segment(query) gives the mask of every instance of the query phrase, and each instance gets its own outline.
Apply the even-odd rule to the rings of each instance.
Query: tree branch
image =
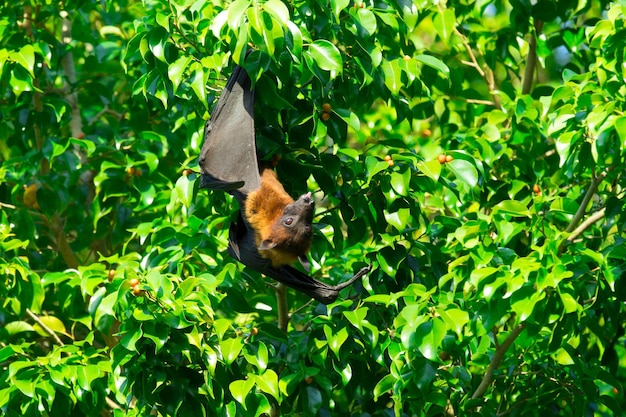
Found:
[[[532,88],[534,77],[537,61],[537,36],[541,31],[543,26],[543,22],[537,19],[534,24],[535,32],[531,33],[531,37],[529,41],[529,52],[526,61],[526,66],[523,79],[522,86],[522,94],[529,94]]]
[[[571,222],[565,231],[565,232],[569,233],[573,231],[584,215],[587,207],[593,196],[596,192],[599,185],[604,179],[608,174],[608,170],[604,171],[599,174],[592,182],[587,191],[580,205]]]
[[[571,233],[566,240],[567,242],[571,242],[575,239],[594,223],[604,217],[606,210],[605,206],[603,208],[596,212],[591,215],[586,219],[575,229]]]
[[[70,268],[75,269],[79,267],[79,263],[67,240],[65,233],[64,223],[61,219],[58,213],[55,213],[49,226],[50,230],[53,234],[56,242],[57,248],[66,264]]]
[[[283,283],[278,283],[274,288],[276,293],[277,301],[278,327],[282,330],[286,332],[287,331],[289,316],[288,312],[287,299],[287,288]]]
[[[507,350],[513,343],[515,339],[519,336],[526,326],[525,323],[521,323],[514,328],[504,341],[496,349],[494,355],[484,376],[481,382],[473,394],[471,398],[476,399],[483,396],[489,386],[493,380],[493,375],[495,371],[499,366]]]
[[[466,36],[455,27],[454,32],[461,40],[471,61],[472,62],[462,61],[463,63],[476,69],[479,74],[486,82],[493,100],[493,104],[497,109],[502,110],[502,105],[500,96],[496,92],[496,86],[494,74],[490,67],[486,64],[482,66],[479,64],[475,54],[470,45]]]
[[[74,88],[77,81],[75,66],[72,52],[69,45],[72,39],[71,27],[71,23],[68,12],[64,10],[60,13],[62,20],[62,42],[66,47],[66,51],[61,60],[63,70],[67,78],[67,82],[65,86],[65,98],[72,110],[72,115],[70,121],[70,128],[72,137],[79,138],[83,135],[82,130],[82,119],[78,103],[78,96]],[[81,163],[85,163],[86,159],[82,152],[80,152]]]
[[[27,307],[26,312],[42,329],[52,337],[59,346],[64,346],[64,343],[62,341],[55,332],[51,329],[45,324],[44,324],[38,316],[29,309]]]

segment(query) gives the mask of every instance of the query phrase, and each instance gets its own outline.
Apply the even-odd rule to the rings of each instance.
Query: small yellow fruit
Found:
[[[144,295],[144,291],[141,289],[139,285],[135,285],[134,287],[133,285],[132,291],[135,296],[142,296]]]
[[[533,192],[538,195],[540,195],[542,191],[541,190],[540,186],[538,184],[534,184],[533,187]]]
[[[322,106],[322,110],[325,112],[329,113],[332,109],[332,106],[328,103],[324,103]]]
[[[446,160],[446,155],[444,154],[440,154],[438,157],[438,162],[441,164],[445,164]]]
[[[330,114],[326,112],[323,112],[321,115],[321,119],[324,121],[328,121],[330,118]]]
[[[130,278],[129,283],[130,287],[135,287],[139,284],[139,280],[135,278],[131,279]]]
[[[451,162],[454,158],[450,155],[446,155],[445,158],[445,162],[447,163]]]

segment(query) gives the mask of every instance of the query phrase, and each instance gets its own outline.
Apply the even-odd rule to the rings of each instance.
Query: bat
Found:
[[[235,66],[205,128],[204,141],[199,158],[201,173],[200,188],[225,191],[233,195],[239,204],[238,219],[230,225],[228,253],[239,262],[324,304],[329,304],[337,299],[339,291],[351,285],[370,271],[371,265],[361,269],[350,279],[336,286],[325,284],[289,265],[299,259],[307,271],[309,266],[306,256],[311,243],[314,203],[310,191],[295,200],[290,197],[278,179],[272,165],[265,163],[259,164],[257,156],[254,114],[254,92],[251,87],[251,81],[246,71],[241,66]]]

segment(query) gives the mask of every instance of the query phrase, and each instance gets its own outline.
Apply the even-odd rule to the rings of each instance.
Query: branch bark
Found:
[[[587,207],[593,196],[596,192],[600,183],[605,179],[608,174],[608,170],[602,172],[593,180],[586,193],[580,205],[571,222],[565,231],[565,232],[569,233],[573,231],[577,226],[580,221],[584,215]]]
[[[26,312],[46,333],[47,333],[52,337],[59,346],[64,346],[64,343],[62,341],[55,332],[51,329],[45,324],[44,324],[38,316],[29,309],[27,307]]]
[[[532,88],[537,61],[537,40],[538,34],[542,31],[543,25],[543,21],[536,20],[534,26],[535,30],[534,33],[531,33],[531,37],[529,41],[529,52],[526,61],[526,66],[522,84],[522,94],[529,94]]]
[[[483,396],[492,382],[494,373],[498,368],[507,350],[526,327],[526,326],[523,322],[515,327],[507,337],[502,344],[498,345],[495,351],[494,355],[484,376],[481,382],[473,394],[471,398],[476,399]]]
[[[289,318],[287,302],[287,288],[283,283],[279,283],[274,287],[276,292],[277,302],[278,326],[281,330],[286,332],[288,327],[288,322]]]
[[[60,217],[58,213],[55,213],[50,223],[49,227],[54,236],[56,242],[57,248],[66,264],[70,268],[77,269],[79,265],[78,259],[76,257],[67,240],[65,232],[64,221]]]
[[[455,27],[454,32],[461,40],[471,61],[471,62],[464,61],[465,64],[475,68],[488,85],[490,94],[491,94],[493,100],[493,104],[497,109],[502,110],[502,105],[501,98],[496,91],[497,86],[496,85],[494,73],[489,66],[485,64],[481,66],[478,61],[474,52],[472,49],[466,36]]]

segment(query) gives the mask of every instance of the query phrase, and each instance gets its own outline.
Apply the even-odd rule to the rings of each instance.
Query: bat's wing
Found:
[[[226,191],[238,190],[245,196],[260,187],[260,178],[257,159],[255,139],[254,120],[254,93],[251,89],[251,81],[245,70],[236,65],[205,127],[204,141],[199,160],[202,175],[200,187]]]
[[[230,255],[245,265],[313,298],[323,304],[330,304],[337,299],[339,292],[367,274],[371,270],[371,265],[361,269],[351,279],[336,286],[331,286],[319,281],[300,271],[288,265],[277,268],[272,267],[271,261],[260,256],[255,244],[254,233],[250,232],[241,215],[236,223],[232,223],[230,229],[228,250]]]

